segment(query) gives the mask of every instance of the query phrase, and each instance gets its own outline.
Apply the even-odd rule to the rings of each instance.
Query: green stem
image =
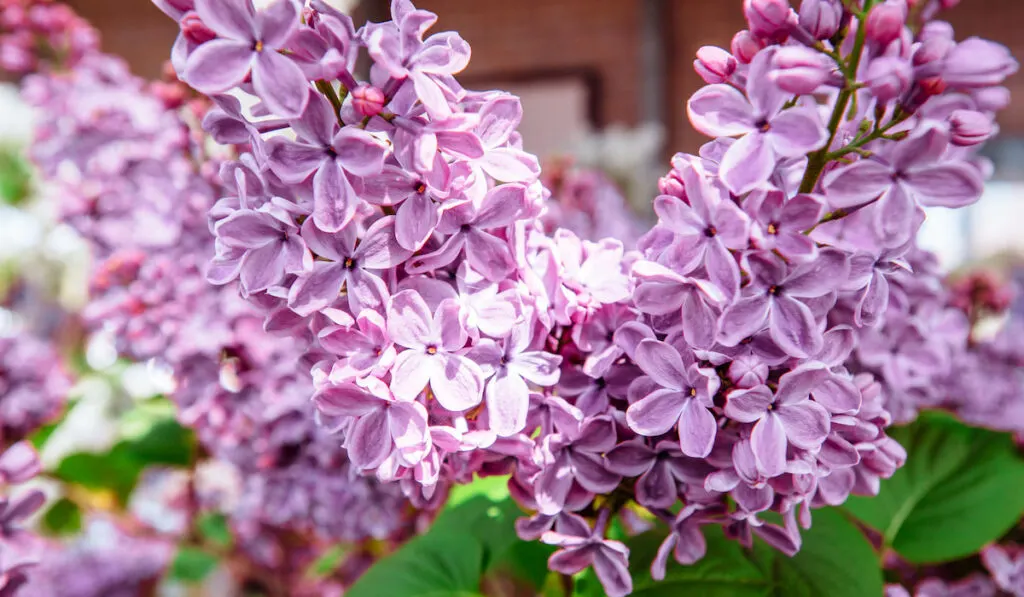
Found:
[[[329,100],[334,110],[335,115],[338,120],[340,126],[345,126],[341,119],[340,111],[342,107],[344,99],[348,92],[347,88],[342,86],[340,95],[334,88],[333,84],[325,80],[316,80],[315,85],[316,89]]]
[[[866,40],[866,29],[862,20],[858,24],[858,29],[853,50],[849,58],[849,63],[845,73],[847,80],[847,85],[840,92],[829,123],[829,138],[826,144],[819,150],[810,156],[806,172],[800,187],[800,193],[809,193],[813,191],[828,161],[829,149],[834,141],[844,117],[850,101],[856,90],[856,77]],[[868,13],[874,0],[865,0],[864,14]]]

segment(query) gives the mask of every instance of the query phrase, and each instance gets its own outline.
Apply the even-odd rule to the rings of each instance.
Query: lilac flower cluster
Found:
[[[87,522],[85,531],[70,544],[54,543],[43,546],[39,566],[32,570],[27,583],[19,594],[28,597],[41,597],[49,595],[66,595],[78,597],[129,597],[153,591],[172,560],[175,546],[165,538],[137,536],[108,519],[99,518]]]
[[[42,70],[71,68],[82,57],[95,51],[98,45],[98,36],[96,31],[67,5],[49,0],[3,0],[0,4],[0,71],[15,75],[24,75]]]
[[[600,170],[575,166],[570,161],[556,161],[545,165],[541,181],[551,194],[541,218],[546,232],[550,234],[560,227],[570,230],[582,239],[594,241],[604,238],[613,238],[621,241],[626,246],[633,246],[648,226],[631,209],[621,190],[609,176]]]
[[[1024,554],[1019,547],[1012,545],[989,545],[981,551],[980,560],[988,574],[976,573],[955,581],[947,581],[937,577],[926,578],[915,584],[913,594],[903,586],[894,584],[886,587],[886,597],[950,597],[995,597],[1003,595],[1014,597],[1024,597]]]
[[[54,346],[27,333],[10,337],[0,336],[0,446],[8,446],[23,439],[58,415],[64,406],[72,382],[64,370]]]
[[[696,156],[677,155],[654,203],[659,222],[629,253],[619,240],[584,241],[565,229],[546,236],[538,219],[545,207],[536,158],[521,150],[519,101],[506,93],[466,91],[453,77],[469,63],[469,46],[455,32],[425,34],[437,17],[402,0],[393,0],[390,21],[359,27],[321,1],[278,0],[258,10],[250,0],[178,0],[159,3],[182,26],[173,56],[180,78],[218,104],[204,119],[205,128],[219,143],[248,144],[250,152],[220,169],[228,193],[210,210],[218,251],[207,277],[217,284],[233,283],[266,313],[264,327],[303,343],[317,389],[314,398],[323,425],[339,433],[354,469],[399,483],[417,506],[437,503],[447,486],[481,475],[510,474],[512,495],[535,515],[517,526],[521,536],[558,545],[551,569],[570,575],[592,565],[609,596],[631,592],[625,545],[605,538],[611,517],[632,500],[672,526],[651,572],[662,578],[669,558],[688,564],[704,555],[701,525],[718,524],[745,544],[756,534],[786,553],[795,553],[814,506],[841,504],[850,493],[870,494],[904,461],[905,451],[885,434],[893,390],[913,392],[923,358],[943,356],[963,331],[962,315],[917,301],[932,290],[926,255],[912,244],[926,206],[961,207],[979,199],[986,170],[976,148],[994,132],[993,115],[1007,103],[1001,81],[1018,67],[1003,47],[980,39],[956,42],[948,24],[920,23],[922,4],[804,0],[796,13],[785,0],[748,0],[743,4],[750,28],[735,37],[731,51],[704,47],[694,65],[708,84],[687,103],[693,126],[716,138]],[[371,61],[368,80],[356,79],[355,64],[364,51]],[[781,512],[785,526],[764,523],[760,514]],[[256,98],[248,111],[228,92]],[[928,355],[914,353],[917,339],[927,340]]]
[[[244,501],[229,508],[233,529],[272,566],[279,564],[288,548],[278,542],[285,533],[304,535],[310,544],[395,538],[406,533],[412,521],[400,489],[354,475],[345,453],[314,420],[309,363],[301,362],[302,344],[271,337],[263,329],[261,311],[240,298],[234,290],[214,287],[205,281],[206,263],[214,252],[214,239],[207,224],[207,212],[214,207],[214,176],[219,158],[205,150],[203,136],[194,133],[189,124],[201,120],[210,103],[190,97],[181,83],[143,84],[121,61],[97,52],[82,57],[71,71],[40,74],[26,80],[24,98],[54,117],[41,120],[30,153],[68,223],[88,241],[95,261],[84,319],[92,331],[110,334],[123,357],[170,368],[176,386],[171,396],[179,407],[179,421],[197,431],[205,456],[238,471]],[[34,371],[22,363],[17,370]]]
[[[45,501],[45,495],[37,489],[20,492],[16,495],[10,492],[11,486],[26,482],[37,475],[41,468],[36,452],[26,440],[6,447],[0,455],[0,594],[12,595],[27,582],[29,572],[39,561],[40,549],[39,538],[31,532],[23,528],[26,519],[39,510]]]

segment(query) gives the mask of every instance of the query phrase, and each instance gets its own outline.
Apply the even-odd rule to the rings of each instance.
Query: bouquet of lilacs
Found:
[[[702,527],[713,525],[748,546],[755,534],[785,553],[797,553],[813,507],[843,504],[851,493],[870,495],[905,461],[905,450],[885,434],[895,410],[903,421],[928,401],[930,375],[948,366],[967,330],[962,314],[942,304],[917,301],[941,282],[913,241],[926,207],[963,207],[979,199],[987,168],[976,149],[994,132],[993,115],[1007,104],[1001,82],[1018,67],[1003,46],[977,38],[957,42],[949,25],[931,20],[938,2],[805,0],[795,12],[785,0],[746,0],[744,9],[750,28],[734,37],[731,51],[703,47],[694,65],[708,84],[687,103],[692,124],[715,139],[696,156],[677,155],[654,203],[659,222],[630,252],[619,240],[584,241],[565,229],[546,235],[538,221],[545,209],[537,159],[521,149],[519,100],[502,91],[467,91],[453,77],[469,63],[469,46],[456,32],[426,34],[437,17],[402,0],[392,2],[391,21],[359,27],[323,2],[275,1],[257,10],[249,0],[171,0],[157,3],[182,26],[171,57],[181,79],[216,102],[203,127],[220,143],[248,146],[249,151],[220,169],[227,192],[209,212],[218,252],[206,276],[216,284],[232,283],[266,314],[264,327],[291,337],[311,362],[319,420],[343,442],[354,468],[401,486],[415,505],[432,506],[454,484],[506,473],[512,497],[534,514],[517,525],[521,537],[554,544],[550,568],[570,576],[592,565],[608,595],[625,595],[632,589],[625,544],[607,537],[617,518],[635,505],[672,528],[651,567],[654,578],[664,577],[669,558],[690,565],[706,552]],[[368,76],[358,80],[355,64],[365,54],[371,62]],[[247,111],[235,97],[256,98]]]

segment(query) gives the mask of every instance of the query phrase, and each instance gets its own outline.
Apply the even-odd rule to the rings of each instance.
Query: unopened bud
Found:
[[[764,383],[768,378],[769,370],[766,364],[762,361],[752,356],[742,355],[737,357],[730,365],[728,371],[728,378],[737,388],[751,388]]]
[[[769,77],[784,91],[796,94],[808,94],[813,93],[827,81],[832,71],[832,63],[828,58],[816,51],[803,46],[786,46],[779,49],[775,52]]]
[[[379,88],[368,85],[362,85],[352,90],[353,106],[358,113],[365,117],[370,117],[375,116],[381,112],[385,103],[385,95]]]
[[[892,57],[882,57],[874,60],[869,65],[865,75],[865,81],[872,95],[881,102],[889,102],[903,95],[910,87],[913,77],[912,67],[903,59]]]
[[[944,59],[952,48],[957,44],[951,39],[938,36],[932,36],[923,40],[918,46],[914,52],[913,57],[913,66],[918,67],[935,63]]]
[[[751,31],[754,35],[762,38],[777,41],[783,41],[788,35],[790,18],[792,12],[788,0],[744,0],[744,12]]]
[[[742,30],[733,37],[731,44],[731,51],[735,58],[742,64],[749,64],[760,50],[761,51],[765,46],[763,42],[755,37],[750,31]]]
[[[694,64],[694,68],[704,81],[710,84],[724,83],[734,74],[738,67],[738,62],[733,56],[723,49],[713,46],[704,46],[699,49]]]
[[[799,16],[799,24],[818,40],[831,39],[838,31],[842,22],[843,10],[841,0],[803,0],[800,7]]]
[[[1018,71],[1018,64],[1006,47],[998,43],[978,38],[969,38],[958,44],[947,54],[942,74],[944,81],[950,86],[960,88],[975,88],[999,85],[1009,76]]]
[[[196,12],[191,12],[182,17],[180,24],[180,28],[183,36],[190,41],[198,45],[214,39],[217,37],[216,33],[204,24]]]
[[[1006,87],[994,86],[975,90],[972,95],[979,109],[991,112],[997,112],[1006,108],[1010,102],[1010,92]]]
[[[877,46],[884,47],[899,38],[908,15],[906,0],[887,0],[882,4],[875,6],[870,12],[865,23],[867,39]]]
[[[989,117],[982,113],[972,110],[961,110],[954,111],[950,117],[951,132],[952,136],[951,142],[955,145],[962,147],[974,146],[983,143],[993,136],[996,127]]]

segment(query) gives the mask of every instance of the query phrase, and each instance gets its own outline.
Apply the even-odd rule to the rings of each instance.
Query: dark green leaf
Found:
[[[442,512],[426,534],[416,537],[390,556],[379,561],[346,593],[346,597],[377,597],[383,595],[409,597],[469,597],[480,594],[482,581],[487,574],[511,574],[538,591],[546,577],[546,556],[518,539],[514,529],[514,520],[523,514],[508,495],[505,477],[480,480],[454,493],[449,506]]]
[[[168,574],[171,579],[188,584],[192,584],[201,582],[218,567],[218,560],[216,556],[200,549],[194,547],[182,546],[177,553],[170,567]]]
[[[136,439],[126,442],[129,448],[140,461],[148,465],[155,464],[186,467],[193,461],[196,442],[192,431],[183,427],[173,419],[167,419],[155,423],[145,434]]]
[[[854,497],[844,507],[868,526],[881,532],[886,544],[912,563],[934,563],[958,559],[976,552],[985,544],[1000,537],[1017,523],[1024,511],[1024,465],[1009,435],[965,426],[949,417],[936,414],[925,414],[911,426],[891,430],[891,435],[908,450],[907,464],[890,479],[882,482],[880,495],[872,498]]]
[[[672,561],[668,566],[666,578],[661,582],[651,579],[649,568],[665,535],[665,530],[649,532],[627,541],[631,550],[630,563],[634,584],[633,597],[674,597],[684,595],[707,597],[858,597],[881,595],[883,590],[882,578],[876,555],[867,541],[854,525],[833,509],[815,510],[812,529],[803,532],[803,547],[795,557],[789,558],[757,539],[753,550],[747,550],[734,541],[726,538],[720,527],[710,525],[704,529],[708,548],[706,557],[692,566],[682,566]],[[604,594],[591,573],[580,580],[578,595],[596,596]]]
[[[74,534],[82,529],[82,511],[76,503],[66,498],[61,498],[54,503],[44,514],[41,522],[43,530],[50,535],[62,536]]]

